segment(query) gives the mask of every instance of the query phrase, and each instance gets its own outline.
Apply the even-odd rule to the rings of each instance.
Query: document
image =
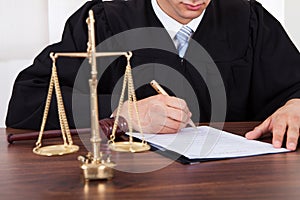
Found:
[[[175,134],[147,134],[133,133],[133,137],[140,139],[144,138],[151,146],[158,150],[167,157],[169,153],[174,158],[177,156],[179,160],[186,163],[220,159],[234,158],[267,154],[289,152],[289,150],[282,148],[274,148],[271,144],[255,140],[249,140],[244,137],[210,127],[206,126],[201,126],[194,128],[191,127],[182,129],[181,131]]]

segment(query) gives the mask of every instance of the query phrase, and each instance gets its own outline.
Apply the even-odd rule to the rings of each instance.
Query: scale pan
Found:
[[[36,154],[44,156],[52,156],[63,155],[73,153],[78,151],[79,149],[80,148],[76,145],[52,145],[50,146],[46,146],[38,148],[34,148],[33,151]]]

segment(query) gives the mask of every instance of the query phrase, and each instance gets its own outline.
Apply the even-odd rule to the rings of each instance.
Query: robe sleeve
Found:
[[[252,80],[250,100],[252,106],[251,110],[253,111],[253,120],[263,120],[270,115],[280,107],[284,105],[287,100],[294,98],[300,98],[300,56],[299,52],[288,36],[281,24],[257,2],[250,0],[252,16],[251,14],[250,25],[252,31],[253,59],[253,63]]]
[[[90,1],[84,5],[68,19],[65,26],[61,42],[46,47],[35,59],[33,64],[29,67],[20,72],[15,81],[11,98],[9,104],[6,122],[7,127],[38,130],[41,125],[49,84],[51,74],[52,62],[49,56],[50,52],[86,52],[88,39],[87,34],[87,27],[86,20],[90,9],[96,9],[98,16],[103,10],[102,1]],[[85,103],[89,101],[89,92],[80,88],[73,88],[77,73],[84,59],[76,58],[70,58],[60,57],[57,61],[57,68],[60,85],[68,121],[71,128],[85,127],[89,126],[90,112],[89,105]],[[46,126],[46,129],[58,129],[60,128],[55,95],[53,94]],[[101,95],[101,118],[109,117],[111,113],[110,104],[110,95]],[[73,118],[72,101],[78,99],[77,105],[81,105],[80,111],[80,115],[84,116],[77,124]],[[98,23],[103,23],[104,17],[100,18]],[[88,87],[88,76],[85,83]],[[106,39],[104,38],[98,38],[99,41]],[[81,100],[83,103],[79,104]]]

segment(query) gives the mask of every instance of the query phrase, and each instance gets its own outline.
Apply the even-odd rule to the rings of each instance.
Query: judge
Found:
[[[159,40],[171,50],[149,48],[141,49],[126,49],[133,51],[132,65],[133,69],[141,70],[153,75],[153,80],[157,70],[161,70],[163,66],[168,66],[171,74],[172,69],[181,74],[191,87],[195,94],[197,104],[196,109],[191,109],[190,104],[184,95],[180,97],[157,95],[154,90],[145,84],[137,89],[138,105],[143,128],[148,132],[172,133],[187,125],[192,113],[201,113],[192,120],[203,121],[244,121],[261,120],[263,123],[245,135],[250,139],[255,139],[269,132],[273,132],[273,146],[281,147],[285,136],[287,136],[286,145],[288,149],[295,150],[298,142],[300,122],[300,56],[297,50],[278,21],[265,10],[260,4],[253,0],[138,0],[105,2],[94,0],[87,3],[71,16],[67,21],[61,42],[48,46],[34,61],[33,65],[22,71],[18,76],[15,83],[7,114],[6,126],[16,128],[39,129],[46,99],[52,65],[49,56],[49,52],[86,52],[87,33],[86,20],[90,9],[94,10],[96,21],[96,41],[100,46],[112,37],[130,30],[152,27],[164,28],[164,32],[153,40]],[[57,62],[61,88],[68,117],[71,127],[88,126],[89,106],[85,103],[88,98],[88,86],[84,84],[76,84],[79,74],[90,74],[80,67],[85,61],[81,59],[62,58]],[[110,116],[117,107],[112,106],[114,89],[119,80],[124,73],[124,66],[126,62],[122,57],[112,61],[110,65],[101,72],[98,89],[100,118],[105,118]],[[211,87],[219,88],[213,84],[217,75],[211,72],[210,64],[199,71],[187,58],[202,57],[203,53],[194,48],[192,41],[202,46],[215,64],[222,80],[222,86],[225,92],[226,102],[221,99],[217,108],[221,108],[225,103],[225,119],[212,109],[215,103],[211,95]],[[56,106],[52,103],[48,119],[47,129],[59,129]],[[190,44],[182,45],[179,39],[188,35]],[[120,113],[128,119],[126,112],[127,102]],[[176,95],[176,92],[164,85],[170,94]],[[126,41],[122,45],[110,43],[109,48],[125,45]],[[178,82],[166,73],[165,79]],[[151,40],[151,34],[138,36]],[[176,34],[183,28],[183,33],[180,37]],[[172,46],[178,49],[178,53],[172,52]],[[135,115],[132,124],[137,128]],[[83,116],[77,121],[77,116]]]

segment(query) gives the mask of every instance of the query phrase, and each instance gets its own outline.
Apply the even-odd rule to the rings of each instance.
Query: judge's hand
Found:
[[[299,136],[300,120],[300,99],[290,99],[285,105],[280,108],[264,121],[263,123],[256,127],[251,131],[246,134],[246,138],[251,139],[256,139],[265,134],[269,132],[273,132],[273,138],[272,143],[275,148],[281,148],[282,144],[285,133],[287,136],[286,145],[287,149],[291,150],[295,150],[297,146]]]
[[[143,132],[150,133],[175,133],[182,128],[186,127],[187,124],[191,116],[191,112],[189,110],[185,101],[181,99],[164,95],[159,94],[159,95],[152,96],[138,101],[137,104],[141,125]],[[122,107],[120,114],[122,116],[129,122],[128,107],[128,101],[126,101]],[[134,106],[132,106],[133,119],[132,120],[133,129],[139,131],[137,116],[135,112]]]

